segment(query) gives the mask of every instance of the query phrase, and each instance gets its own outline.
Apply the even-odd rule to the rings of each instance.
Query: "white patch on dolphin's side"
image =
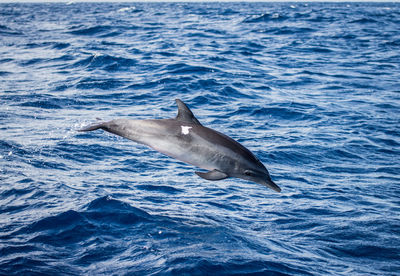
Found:
[[[182,132],[182,134],[186,135],[189,134],[189,129],[193,127],[187,126],[181,126]]]

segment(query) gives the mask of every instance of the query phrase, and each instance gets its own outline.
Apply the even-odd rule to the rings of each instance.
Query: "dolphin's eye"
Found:
[[[252,176],[255,174],[249,170],[247,170],[243,173],[248,176]]]

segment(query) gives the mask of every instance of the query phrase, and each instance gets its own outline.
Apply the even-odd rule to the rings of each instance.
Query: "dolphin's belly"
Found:
[[[212,170],[218,168],[218,164],[215,163],[211,157],[214,154],[208,150],[200,152],[200,148],[195,145],[191,145],[187,143],[183,142],[178,139],[174,139],[162,137],[165,139],[155,138],[153,139],[149,139],[146,144],[152,148],[166,155],[189,164],[208,170]]]
[[[146,144],[152,148],[166,155],[184,162],[206,170],[213,170],[215,169],[225,171],[227,167],[233,167],[235,158],[227,149],[203,139],[189,130],[189,133],[185,134],[180,133],[173,135],[148,137]]]

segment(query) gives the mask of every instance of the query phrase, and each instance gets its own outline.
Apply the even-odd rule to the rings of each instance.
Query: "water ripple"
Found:
[[[399,175],[400,137],[399,69],[400,7],[398,3],[70,3],[0,3],[0,233],[0,275],[39,274],[53,275],[120,274],[137,275],[168,274],[377,275],[395,275],[400,269]],[[99,119],[106,120],[122,117],[131,119],[172,118],[176,116],[175,98],[180,98],[190,106],[201,123],[235,138],[251,150],[268,168],[274,181],[282,187],[282,193],[274,193],[262,186],[237,179],[209,182],[195,176],[195,168],[167,157],[146,147],[104,132],[82,133],[75,131]]]

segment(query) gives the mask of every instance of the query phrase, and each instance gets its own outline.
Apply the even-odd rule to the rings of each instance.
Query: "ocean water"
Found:
[[[400,3],[196,3],[104,3],[94,4],[77,3],[73,4],[0,4],[0,275],[342,275],[399,275],[400,264]],[[82,133],[76,131],[99,118],[106,120],[123,117],[135,119],[170,118],[176,115],[176,97],[186,102],[202,124],[231,136],[250,149],[268,168],[273,179],[283,190],[280,194],[258,184],[236,179],[208,182],[193,173],[197,169],[130,141],[101,131]]]

